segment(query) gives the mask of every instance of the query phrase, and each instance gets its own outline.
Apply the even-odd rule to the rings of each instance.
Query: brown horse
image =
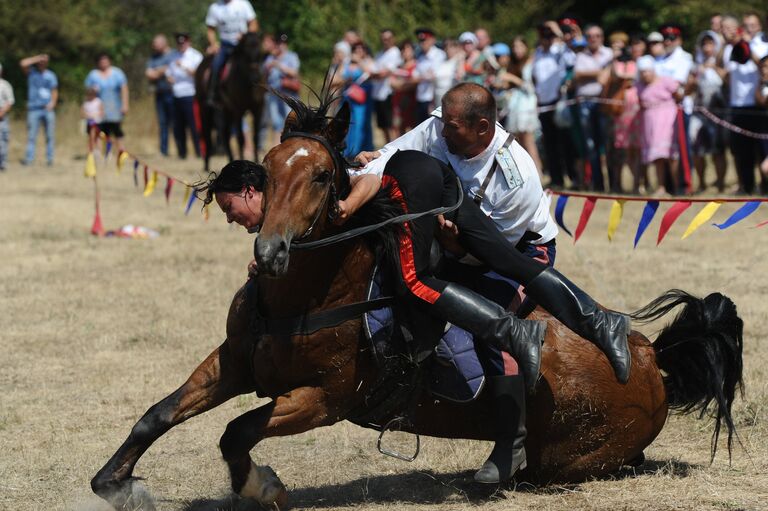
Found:
[[[456,404],[437,399],[422,388],[415,388],[408,399],[378,416],[376,421],[364,420],[375,410],[379,370],[363,334],[360,315],[310,334],[254,334],[252,318],[256,310],[269,321],[281,318],[304,318],[364,299],[375,257],[367,241],[359,237],[315,249],[289,252],[292,244],[331,235],[338,230],[330,220],[337,194],[348,190],[349,180],[336,152],[347,130],[349,110],[344,106],[333,120],[326,119],[327,104],[313,110],[296,102],[286,127],[289,137],[267,154],[264,163],[269,178],[265,192],[265,219],[255,247],[261,270],[275,275],[250,280],[235,296],[229,312],[226,340],[196,369],[184,385],[148,410],[133,428],[126,441],[92,480],[93,490],[118,508],[131,498],[134,465],[150,445],[173,426],[241,394],[253,392],[273,400],[230,421],[219,445],[229,468],[233,492],[263,503],[285,505],[287,490],[269,467],[257,467],[249,453],[258,442],[269,437],[291,435],[348,419],[366,426],[408,413],[411,431],[439,437],[493,440],[491,400],[482,396],[471,404]],[[614,472],[625,464],[642,463],[643,451],[661,431],[670,408],[706,412],[714,400],[713,457],[722,421],[728,426],[729,446],[733,429],[730,408],[741,382],[742,323],[731,300],[717,293],[700,300],[680,291],[669,292],[634,315],[635,319],[656,319],[680,304],[685,306],[681,314],[664,330],[653,345],[640,332],[631,334],[632,368],[628,384],[619,385],[605,356],[591,343],[581,339],[539,308],[532,317],[548,322],[540,379],[528,402],[528,467],[518,478],[538,483],[577,481]],[[381,219],[383,193],[358,212],[369,220]]]
[[[230,161],[234,160],[229,141],[232,131],[236,134],[240,159],[244,158],[244,135],[241,123],[244,115],[249,111],[254,118],[251,132],[255,154],[254,159],[258,161],[258,137],[263,109],[266,86],[265,78],[261,70],[263,55],[261,49],[261,39],[258,34],[249,32],[244,34],[228,61],[229,70],[226,77],[219,82],[220,109],[211,107],[207,104],[208,89],[211,65],[213,60],[212,56],[207,56],[195,71],[196,99],[200,116],[200,132],[205,170],[209,170],[210,158],[214,151],[214,143],[212,137],[213,127],[217,129]]]

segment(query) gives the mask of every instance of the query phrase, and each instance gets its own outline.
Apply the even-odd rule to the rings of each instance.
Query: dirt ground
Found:
[[[245,278],[253,240],[241,229],[227,226],[217,210],[206,223],[197,210],[184,217],[181,190],[175,189],[167,206],[160,187],[147,199],[133,185],[129,169],[116,176],[113,160],[100,172],[103,220],[107,229],[135,223],[161,232],[155,240],[98,239],[88,234],[93,213],[93,183],[83,178],[83,140],[71,122],[60,121],[56,166],[19,167],[24,126],[14,123],[10,169],[0,175],[0,345],[4,358],[0,372],[0,510],[101,510],[107,507],[90,493],[89,482],[147,408],[182,383],[193,368],[223,339],[226,315],[232,295]],[[564,233],[559,238],[557,266],[604,304],[622,310],[634,310],[673,286],[701,295],[718,290],[733,298],[745,323],[745,394],[734,407],[739,437],[730,466],[724,442],[712,466],[708,463],[712,422],[691,417],[671,417],[658,439],[646,450],[646,465],[606,479],[565,486],[482,491],[469,482],[491,447],[486,443],[422,438],[422,454],[411,464],[378,455],[375,447],[376,433],[345,423],[291,437],[266,440],[251,452],[257,462],[274,466],[289,489],[291,506],[296,509],[426,510],[499,509],[585,510],[607,509],[768,509],[768,348],[764,340],[768,331],[765,309],[768,229],[749,229],[768,217],[766,207],[742,224],[723,232],[706,225],[685,241],[679,239],[697,208],[687,210],[660,247],[655,247],[658,217],[635,251],[631,244],[642,206],[629,203],[614,242],[609,243],[605,234],[610,203],[601,200],[585,233],[576,246]],[[259,404],[256,396],[244,396],[170,431],[148,451],[137,466],[159,510],[246,509],[229,497],[227,473],[216,444],[228,421]],[[127,127],[127,147],[156,167],[192,179],[199,177],[200,162],[158,158],[154,146],[151,115],[135,116]],[[566,212],[566,223],[574,228],[582,202],[575,199]],[[736,207],[725,204],[714,220],[723,220]],[[652,339],[654,326],[642,330]]]

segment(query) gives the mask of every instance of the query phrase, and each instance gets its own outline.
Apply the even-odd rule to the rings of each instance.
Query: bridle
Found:
[[[457,185],[458,195],[456,203],[450,206],[444,206],[421,212],[404,214],[373,224],[355,228],[317,240],[309,241],[302,241],[311,235],[325,208],[330,198],[332,202],[328,214],[330,221],[336,217],[337,192],[335,188],[335,179],[338,172],[346,172],[346,167],[351,166],[331,144],[325,137],[307,132],[287,132],[282,135],[281,143],[290,138],[305,138],[317,141],[326,149],[333,159],[333,169],[322,205],[318,209],[314,219],[307,230],[299,237],[293,239],[290,245],[290,249],[305,250],[319,248],[342,242],[377,230],[391,224],[404,223],[426,216],[435,216],[452,212],[458,209],[463,202],[464,196],[462,185],[457,176]]]
[[[305,138],[317,141],[327,150],[333,161],[333,167],[327,188],[321,205],[318,209],[313,220],[308,228],[301,236],[294,238],[291,244],[293,246],[295,242],[300,242],[311,235],[324,210],[328,207],[328,215],[330,220],[333,221],[337,214],[336,206],[338,199],[337,193],[335,185],[335,180],[338,172],[346,172],[344,165],[343,159],[337,150],[335,150],[326,138],[318,135],[306,132],[286,132],[281,137],[281,143],[290,138]],[[331,204],[327,205],[330,199]]]

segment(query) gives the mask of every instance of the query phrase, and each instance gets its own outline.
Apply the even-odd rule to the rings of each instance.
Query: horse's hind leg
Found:
[[[152,443],[177,424],[213,408],[235,396],[254,390],[246,369],[233,354],[227,340],[222,345],[211,353],[195,370],[184,384],[174,392],[150,408],[132,429],[128,437],[118,450],[92,480],[91,485],[94,492],[118,509],[122,509],[132,498],[131,477],[135,464]]]
[[[220,448],[224,459],[229,467],[233,491],[244,497],[254,498],[263,505],[270,506],[275,503],[282,509],[285,505],[287,494],[284,486],[269,467],[258,467],[252,462],[249,452],[258,442],[268,437],[291,435],[298,434],[322,426],[330,425],[341,420],[337,413],[328,406],[326,389],[318,387],[301,387],[278,397],[271,402],[240,416],[229,423],[220,441]]]

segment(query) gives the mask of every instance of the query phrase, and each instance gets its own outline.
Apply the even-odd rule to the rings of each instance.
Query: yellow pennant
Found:
[[[123,168],[125,161],[128,160],[129,156],[127,152],[126,151],[122,151],[119,156],[117,160],[117,173],[120,174]]]
[[[158,175],[156,171],[152,171],[152,173],[143,193],[143,196],[146,197],[150,196],[153,192],[155,188],[158,179]]]
[[[185,186],[185,190],[183,202],[186,205],[189,199],[191,194],[192,188],[188,186]]]
[[[622,218],[624,206],[626,201],[624,200],[614,200],[609,217],[608,228],[608,237],[609,241],[612,241],[618,226]]]
[[[86,178],[96,177],[96,170],[95,159],[92,152],[87,156],[84,174]]]
[[[705,223],[712,217],[722,204],[722,202],[714,201],[709,203],[696,215],[687,228],[681,239],[685,239]]]

